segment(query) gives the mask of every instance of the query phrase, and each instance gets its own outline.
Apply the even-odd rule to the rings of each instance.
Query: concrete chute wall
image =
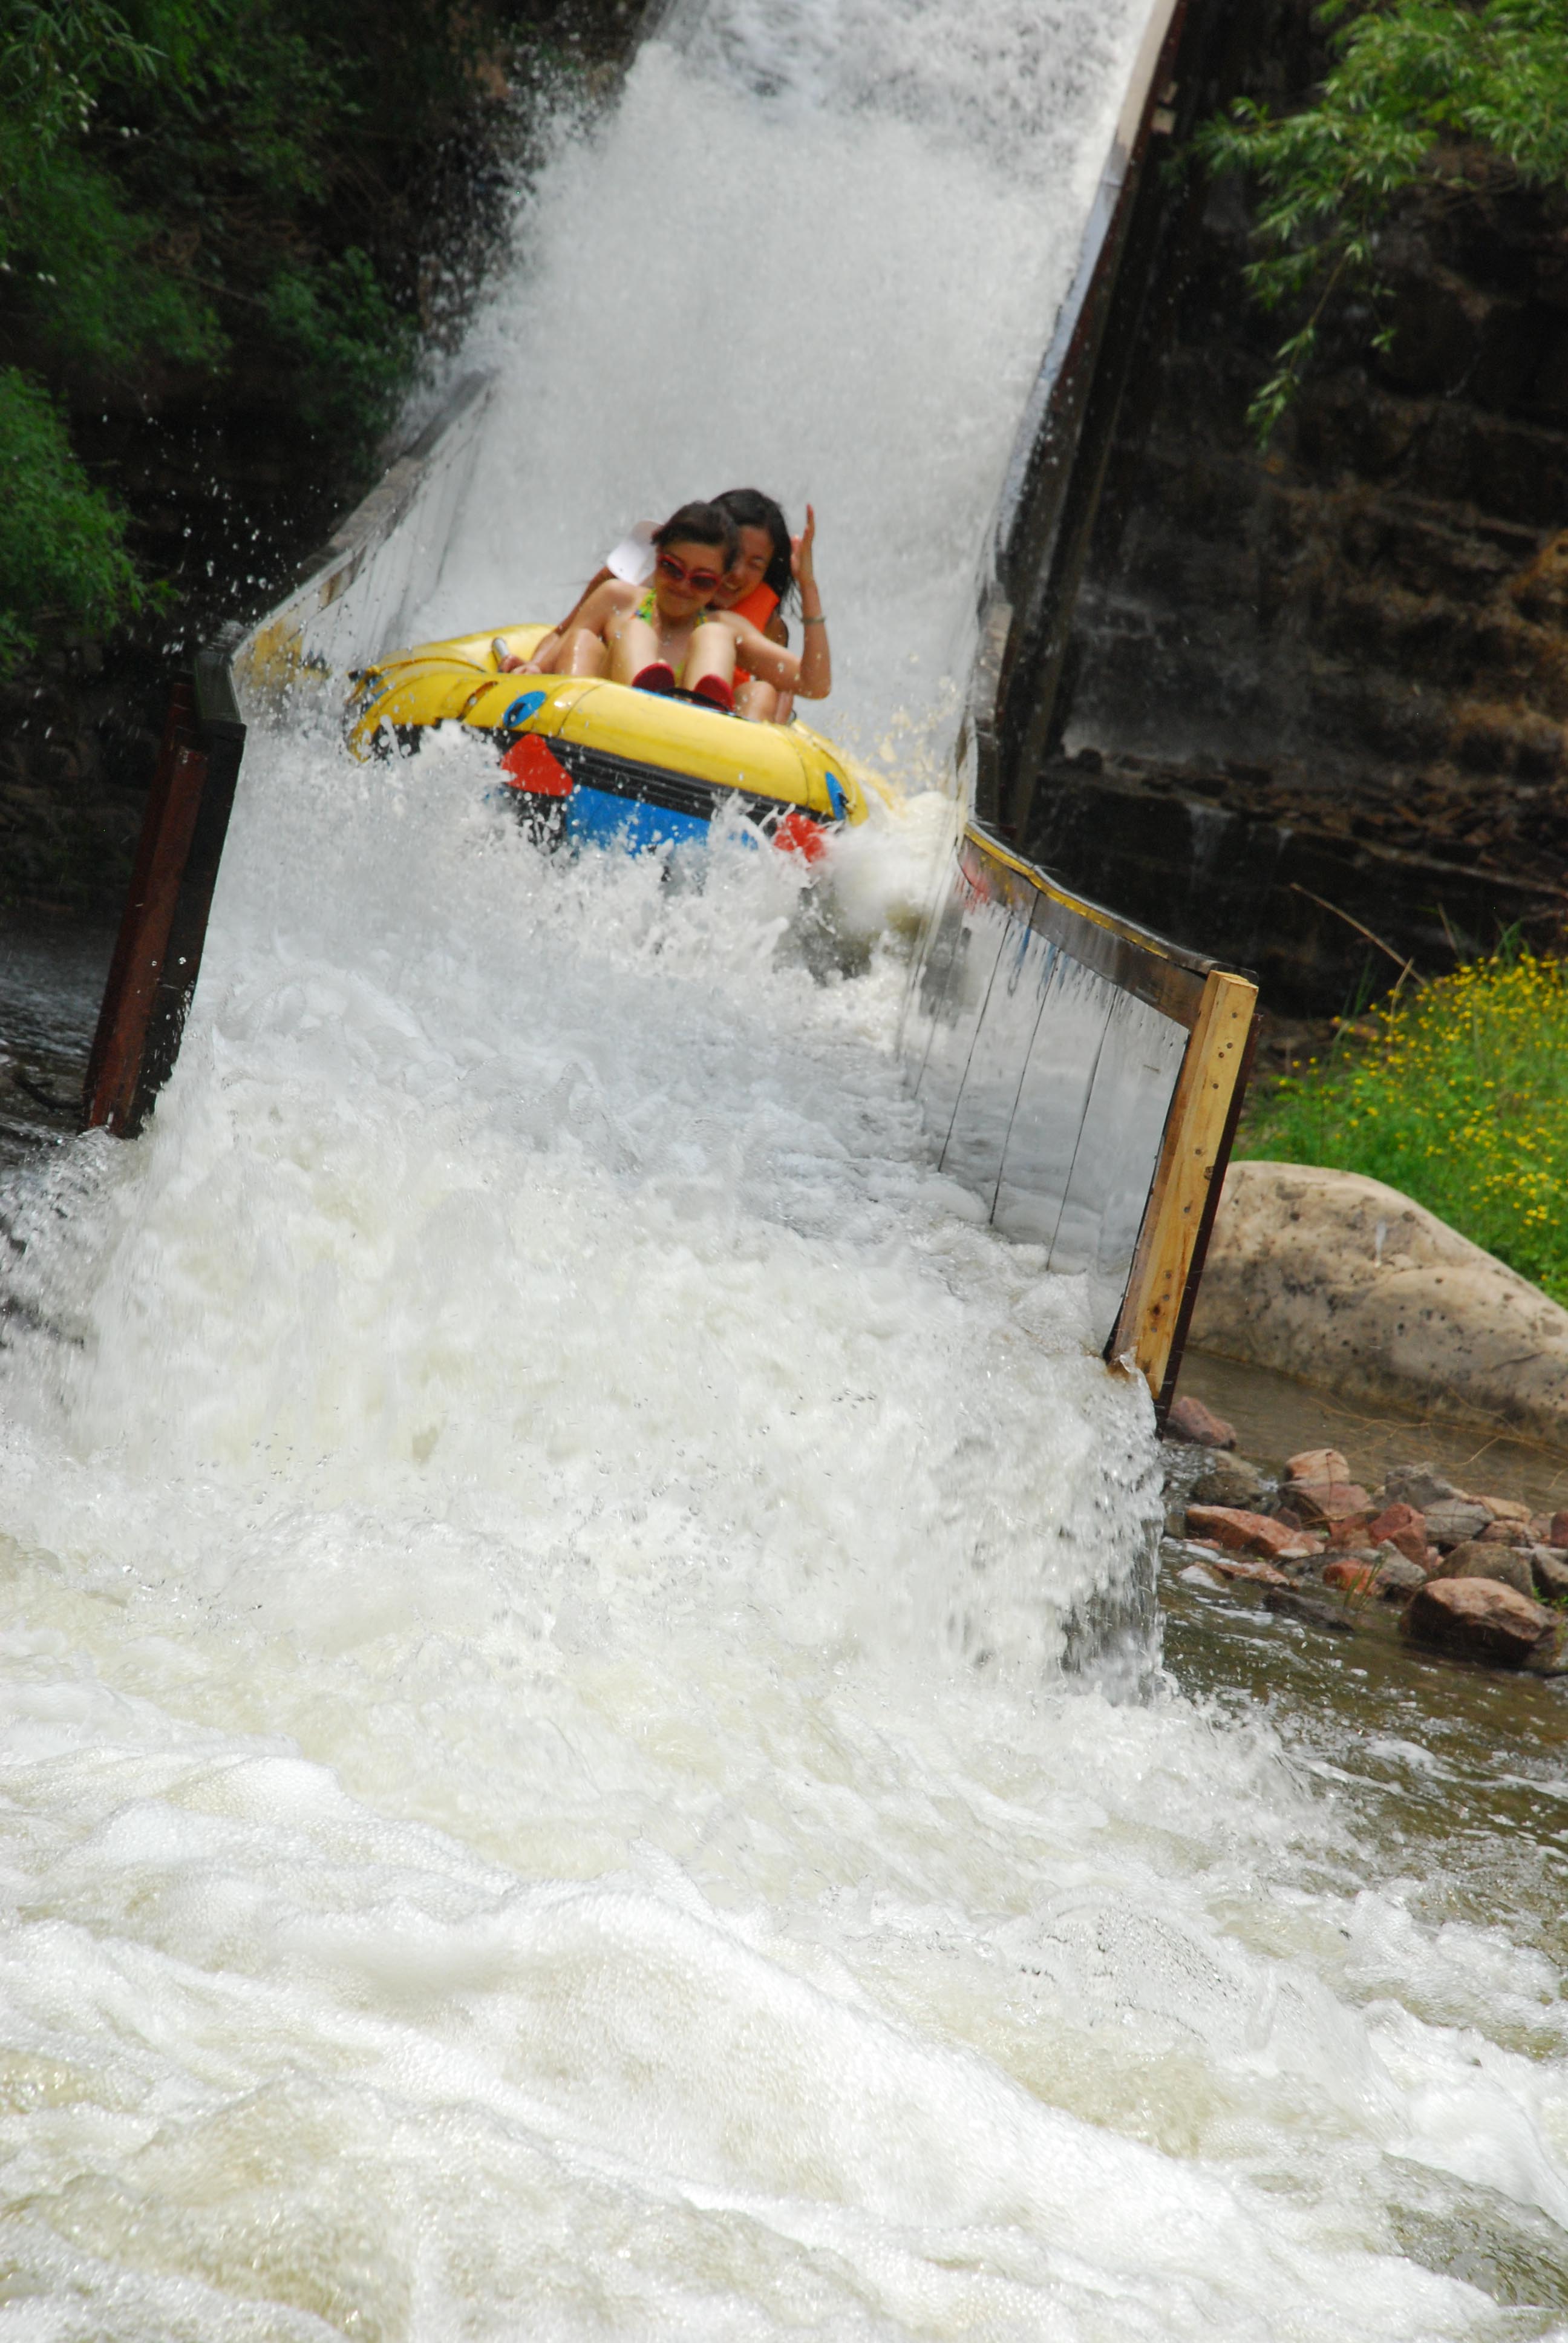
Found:
[[[471,474],[493,378],[474,373],[456,385],[417,439],[396,460],[370,495],[343,521],[299,585],[266,615],[224,645],[237,701],[246,719],[253,720],[291,690],[326,681],[404,641],[407,624],[437,585],[453,518]]]

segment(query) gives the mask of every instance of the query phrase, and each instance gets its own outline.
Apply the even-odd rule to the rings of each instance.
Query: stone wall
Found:
[[[1347,302],[1331,320],[1323,361],[1267,452],[1248,433],[1246,405],[1271,367],[1274,328],[1246,299],[1249,207],[1236,182],[1175,191],[1078,609],[1055,749],[1037,774],[1025,847],[1070,881],[1201,948],[1251,960],[1278,1007],[1337,1010],[1369,964],[1390,981],[1405,955],[1431,971],[1516,924],[1542,942],[1561,937],[1568,891],[1568,204],[1508,188],[1473,162],[1473,192],[1411,202],[1385,242],[1392,347],[1374,354],[1366,304]],[[1287,103],[1322,71],[1305,0],[1271,0],[1229,15],[1204,99],[1241,88]]]

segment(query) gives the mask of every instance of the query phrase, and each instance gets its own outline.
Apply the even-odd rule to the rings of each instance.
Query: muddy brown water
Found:
[[[1236,1427],[1238,1452],[1261,1465],[1279,1464],[1292,1453],[1330,1444],[1346,1454],[1354,1479],[1374,1492],[1392,1465],[1426,1460],[1467,1491],[1517,1498],[1548,1513],[1568,1504],[1568,1456],[1411,1407],[1390,1403],[1374,1409],[1289,1377],[1216,1355],[1190,1351],[1181,1364],[1179,1394],[1199,1399]]]

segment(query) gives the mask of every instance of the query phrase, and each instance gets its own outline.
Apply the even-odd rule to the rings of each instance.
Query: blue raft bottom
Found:
[[[708,819],[604,790],[578,782],[564,803],[566,833],[570,839],[621,847],[635,851],[668,843],[678,844],[706,839],[709,827]]]

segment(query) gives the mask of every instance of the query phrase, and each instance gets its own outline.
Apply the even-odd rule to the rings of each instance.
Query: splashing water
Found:
[[[1127,1700],[1129,1671],[1060,1672],[1074,1614],[1137,1587],[1157,1504],[1148,1403],[1086,1353],[1081,1299],[932,1172],[890,1051],[901,962],[887,943],[849,980],[809,971],[799,870],[721,835],[701,883],[646,859],[545,862],[496,813],[477,744],[441,735],[414,764],[364,771],[307,731],[252,743],[197,1004],[176,1076],[140,1142],[81,1141],[17,1191],[0,1475],[0,1688],[10,1924],[0,1944],[0,2122],[9,2152],[0,2325],[28,2338],[693,2337],[1411,2338],[1542,2334],[1555,2298],[1532,2273],[1549,2268],[1565,2202],[1563,2006],[1547,1956],[1491,1911],[1433,1911],[1301,1741],[1161,1689]],[[518,278],[479,334],[505,380],[427,629],[551,612],[628,518],[746,478],[820,506],[845,735],[946,723],[941,679],[963,669],[976,550],[1139,26],[1137,7],[729,4],[680,15],[638,62],[614,121],[551,166],[524,222]],[[839,875],[871,929],[943,849],[940,800],[851,844]]]

